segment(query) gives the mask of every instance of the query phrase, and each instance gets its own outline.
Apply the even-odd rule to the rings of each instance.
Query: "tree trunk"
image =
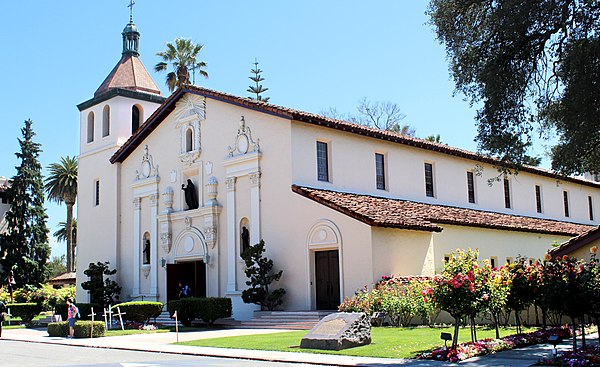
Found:
[[[492,315],[495,328],[496,335],[496,339],[498,339],[500,338],[499,331],[499,317],[498,313],[494,312],[492,312]]]
[[[572,327],[573,339],[572,337],[573,343],[573,351],[576,351],[577,349],[577,340],[576,331],[577,333],[576,321],[575,317],[571,317],[572,321]]]
[[[452,348],[456,348],[457,344],[458,344],[458,340],[459,326],[460,320],[459,318],[455,318],[454,335],[453,337]]]
[[[477,335],[475,319],[475,315],[472,315],[471,318],[472,332],[472,336],[473,342],[477,342]]]
[[[67,272],[74,272],[74,261],[75,255],[73,243],[72,229],[73,213],[73,203],[66,203],[67,211],[66,229],[67,249]]]
[[[586,343],[585,326],[585,316],[584,314],[581,318],[582,322],[581,323],[582,339],[581,346],[582,344],[582,349],[585,349],[586,347]]]

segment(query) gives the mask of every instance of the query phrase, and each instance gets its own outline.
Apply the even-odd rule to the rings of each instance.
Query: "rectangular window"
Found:
[[[469,203],[475,203],[475,193],[474,180],[474,176],[473,172],[469,171],[467,173],[467,181],[468,195],[468,199]]]
[[[541,186],[537,185],[535,185],[535,189],[536,207],[537,213],[542,213],[542,203]]]
[[[495,256],[490,258],[490,264],[492,268],[496,268],[497,264],[497,256],[496,258]]]
[[[94,205],[97,206],[100,204],[100,182],[98,178],[94,183]]]
[[[509,265],[512,263],[513,263],[513,258],[511,257],[507,257],[506,260],[506,264]]]
[[[563,197],[564,209],[564,213],[565,217],[569,217],[570,216],[569,209],[569,204],[568,193],[567,191],[563,191]]]
[[[505,178],[504,181],[504,195],[505,207],[507,208],[511,208],[510,186],[510,182],[509,180]]]
[[[317,161],[318,181],[329,181],[329,175],[328,152],[328,144],[324,142],[317,141]]]
[[[424,163],[425,175],[425,182],[426,196],[430,197],[434,197],[434,186],[433,169],[433,165],[430,163]]]
[[[592,222],[594,219],[593,208],[593,204],[592,197],[590,196],[588,196],[588,204],[589,218]]]
[[[450,259],[450,255],[446,255],[448,254],[444,255],[444,262],[447,263]]]
[[[384,155],[379,153],[375,153],[376,175],[376,185],[377,189],[383,190],[387,189],[386,188],[385,178]]]

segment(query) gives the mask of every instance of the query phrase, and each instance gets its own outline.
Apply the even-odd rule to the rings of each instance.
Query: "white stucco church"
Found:
[[[501,265],[518,257],[539,258],[553,245],[596,228],[600,220],[600,183],[578,178],[558,179],[546,170],[530,167],[488,186],[487,179],[498,175],[492,159],[464,150],[194,86],[179,89],[165,99],[141,62],[138,51],[139,32],[131,21],[123,32],[123,51],[121,59],[91,98],[79,105],[81,129],[79,167],[77,301],[89,302],[89,295],[79,286],[87,277],[82,273],[90,262],[107,261],[118,270],[116,279],[123,288],[121,300],[140,299],[165,301],[177,297],[177,282],[188,283],[195,295],[231,297],[235,319],[249,319],[256,306],[243,304],[240,295],[245,286],[244,264],[239,256],[246,236],[252,244],[264,238],[268,255],[284,273],[279,285],[288,290],[283,307],[287,310],[334,310],[343,298],[387,275],[430,275],[440,270],[447,255],[458,247],[479,248],[481,256]]]

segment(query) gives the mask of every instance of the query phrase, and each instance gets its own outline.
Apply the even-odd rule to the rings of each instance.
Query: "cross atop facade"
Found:
[[[135,1],[134,0],[130,0],[130,4],[126,7],[129,7],[130,9],[130,22],[132,22],[132,17],[133,5],[135,5]]]

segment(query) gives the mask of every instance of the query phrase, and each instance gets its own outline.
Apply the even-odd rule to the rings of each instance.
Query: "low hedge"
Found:
[[[9,310],[10,308],[11,317],[17,317],[21,319],[23,323],[30,323],[33,319],[35,317],[42,312],[43,308],[42,304],[36,303],[14,303],[6,305]]]
[[[68,322],[64,321],[63,322],[49,323],[47,329],[49,336],[54,337],[65,337],[69,335],[69,331]],[[90,338],[90,330],[92,325],[92,321],[77,321],[74,327],[74,338]],[[106,331],[104,322],[100,321],[93,321],[93,338],[105,336]]]
[[[197,318],[199,318],[205,322],[211,327],[217,319],[221,318],[230,317],[232,313],[232,304],[230,298],[213,297],[203,298],[193,298],[185,298],[175,301],[170,301],[167,307],[170,314],[173,315],[176,310],[178,314],[178,320],[180,320],[184,326],[191,326],[192,321]]]
[[[162,311],[164,305],[160,302],[138,301],[134,301],[132,302],[127,302],[119,304],[113,306],[113,311],[117,311],[116,310],[118,306],[121,313],[125,313],[122,317],[127,320],[143,323],[147,323],[151,318],[155,318],[159,316]]]
[[[76,303],[80,313],[80,320],[91,320],[91,315],[90,317],[92,306],[96,314],[94,319],[103,319],[103,309],[102,305],[94,303]],[[68,309],[66,303],[60,303],[55,306],[55,314],[60,314],[63,320],[67,320],[68,313]]]

